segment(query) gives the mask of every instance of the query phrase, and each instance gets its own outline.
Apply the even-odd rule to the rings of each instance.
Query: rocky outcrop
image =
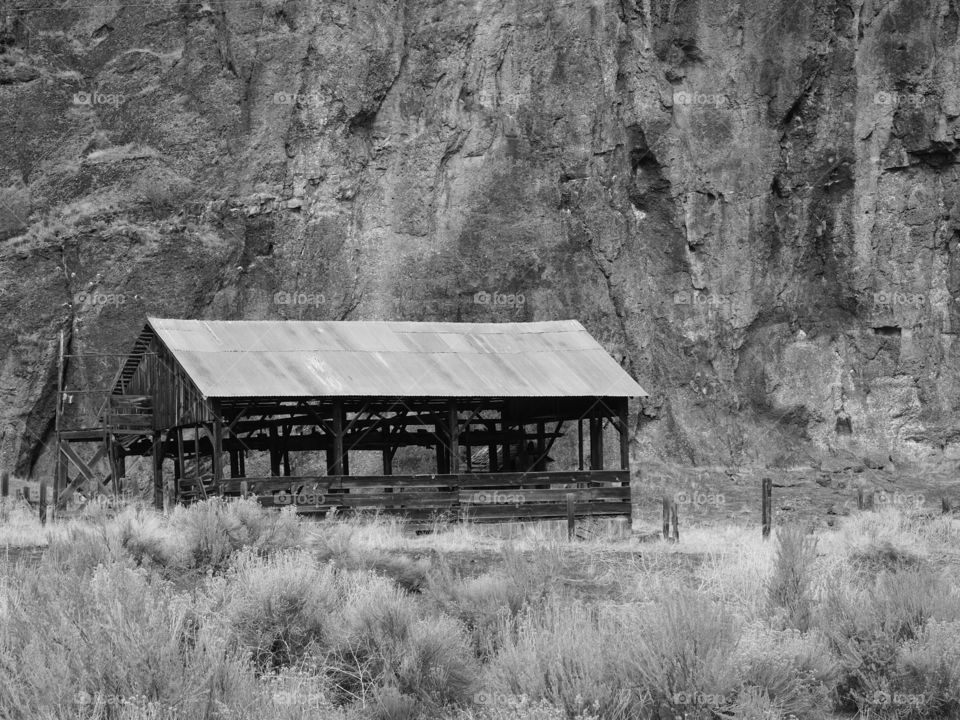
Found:
[[[517,320],[576,317],[652,392],[637,413],[637,455],[684,462],[791,465],[838,451],[893,454],[927,463],[960,461],[960,345],[960,214],[956,157],[960,92],[957,0],[793,0],[714,3],[703,0],[520,0],[474,3],[445,0],[261,0],[98,4],[87,9],[55,10],[37,0],[4,9],[0,61],[0,124],[6,144],[0,169],[0,463],[29,473],[49,436],[58,333],[68,329],[73,348],[126,351],[145,314],[237,318]],[[277,304],[277,292],[312,297],[308,304]],[[511,302],[475,302],[476,293],[499,293]],[[102,365],[90,377],[108,378],[113,370]]]

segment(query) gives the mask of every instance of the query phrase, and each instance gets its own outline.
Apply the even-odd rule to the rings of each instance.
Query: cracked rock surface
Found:
[[[578,318],[652,395],[635,409],[636,456],[688,463],[791,466],[845,453],[889,456],[953,467],[960,461],[960,179],[957,162],[960,103],[960,8],[956,0],[742,0],[490,0],[277,0],[110,2],[54,11],[44,0],[24,0],[0,14],[0,466],[25,476],[48,464],[60,330],[72,351],[126,352],[145,315],[190,317],[497,321]],[[71,382],[108,382],[116,370],[106,361],[96,368],[69,368]],[[478,291],[514,297],[510,304],[477,304]],[[277,304],[277,293],[304,293],[309,304]]]

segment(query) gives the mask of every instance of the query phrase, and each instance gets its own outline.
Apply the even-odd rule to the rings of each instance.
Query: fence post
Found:
[[[575,493],[566,493],[566,503],[567,523],[568,541],[573,541],[575,534]]]
[[[0,473],[0,520],[6,522],[8,519],[8,504],[7,500],[9,495],[9,474],[6,470]]]
[[[663,538],[666,542],[670,540],[670,529],[671,507],[671,502],[668,496],[664,495],[662,502],[662,510],[663,514],[662,527]]]
[[[950,500],[945,496],[941,496],[941,506],[942,514],[950,514],[952,511]]]
[[[769,478],[762,478],[762,537],[768,540],[771,530],[771,516],[772,494],[772,480]]]
[[[240,489],[241,497],[245,499],[248,497],[248,484],[246,480],[240,481]]]
[[[40,480],[39,497],[39,514],[41,525],[46,525],[47,516],[47,512],[46,493],[47,487],[45,478]]]
[[[22,489],[22,497],[25,502],[29,504],[30,500],[30,487],[25,485]]]
[[[672,533],[672,542],[679,542],[679,531],[678,508],[677,503],[671,500],[671,520],[673,528]]]

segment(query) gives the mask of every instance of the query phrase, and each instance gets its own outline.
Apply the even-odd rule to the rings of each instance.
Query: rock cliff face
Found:
[[[578,317],[652,394],[637,411],[637,456],[703,464],[799,464],[831,450],[890,453],[931,464],[960,460],[960,180],[957,159],[960,106],[960,3],[956,0],[480,0],[236,0],[67,3],[76,9],[54,9],[43,0],[3,3],[0,36],[0,464],[23,476],[47,465],[60,329],[74,352],[126,352],[145,315],[238,318],[521,320]],[[103,381],[113,373],[106,360],[98,369],[68,367],[72,381]]]

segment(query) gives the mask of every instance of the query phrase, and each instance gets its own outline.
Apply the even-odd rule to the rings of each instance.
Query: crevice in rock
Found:
[[[876,335],[886,337],[900,337],[902,332],[900,327],[896,326],[878,326],[873,328],[873,333]]]
[[[837,417],[835,425],[835,433],[839,435],[852,435],[852,425],[850,417]]]

